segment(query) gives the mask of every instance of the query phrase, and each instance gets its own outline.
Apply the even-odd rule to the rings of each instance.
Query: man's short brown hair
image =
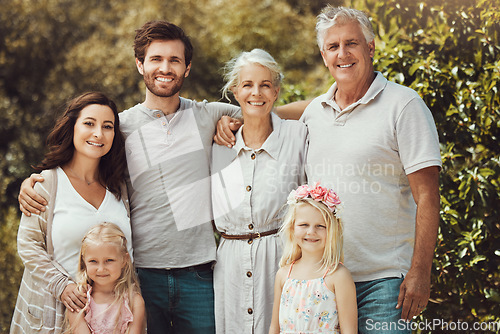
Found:
[[[134,41],[134,47],[135,57],[142,63],[144,63],[145,54],[147,49],[151,43],[156,40],[161,40],[165,41],[172,40],[179,40],[183,42],[184,46],[184,53],[186,66],[188,66],[191,62],[193,54],[193,47],[189,38],[179,26],[165,21],[149,21],[140,28],[136,30],[136,35]]]

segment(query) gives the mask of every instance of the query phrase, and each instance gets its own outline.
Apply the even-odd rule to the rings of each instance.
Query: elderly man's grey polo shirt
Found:
[[[341,110],[333,99],[337,86],[336,82],[327,93],[314,99],[306,109],[302,117],[309,130],[309,148],[307,158],[306,172],[309,183],[317,181],[337,191],[345,207],[341,215],[344,225],[344,263],[351,272],[355,282],[367,281],[388,277],[399,277],[406,274],[410,267],[415,237],[416,205],[412,195],[407,175],[431,166],[441,166],[441,161],[438,135],[431,112],[417,93],[411,89],[391,82],[384,78],[379,71],[367,92],[360,100]]]

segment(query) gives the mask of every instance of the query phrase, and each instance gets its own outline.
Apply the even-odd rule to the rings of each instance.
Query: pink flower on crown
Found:
[[[324,196],[323,198],[323,202],[331,209],[332,209],[336,206],[341,204],[341,202],[338,196],[334,191],[330,189]]]
[[[309,194],[309,190],[307,185],[301,185],[303,186],[299,186],[295,191],[295,195],[294,193],[295,198],[300,199],[306,198]]]
[[[327,189],[321,186],[317,183],[316,183],[314,188],[312,189],[310,189],[309,193],[312,199],[316,200],[317,201],[323,201],[323,198],[326,193],[327,193]]]
[[[305,198],[310,197],[314,200],[319,202],[323,202],[328,208],[332,212],[337,216],[339,214],[339,210],[342,208],[340,200],[338,196],[333,190],[322,187],[319,183],[315,183],[314,186],[309,186],[305,185],[299,186],[296,190],[292,190],[289,195],[287,199],[287,204],[291,204],[296,203],[300,200]]]

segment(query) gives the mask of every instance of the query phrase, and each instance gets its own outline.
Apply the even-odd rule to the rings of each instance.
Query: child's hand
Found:
[[[61,295],[61,300],[67,309],[73,312],[78,312],[85,307],[87,299],[86,293],[79,292],[76,283],[69,283],[66,287]]]

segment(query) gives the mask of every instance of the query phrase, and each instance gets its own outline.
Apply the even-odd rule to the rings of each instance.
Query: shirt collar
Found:
[[[277,160],[279,153],[279,147],[280,149],[279,140],[282,120],[276,115],[272,111],[271,118],[273,129],[271,133],[260,148],[255,150],[256,152],[265,151],[274,159]],[[236,139],[236,144],[232,147],[235,151],[237,156],[240,154],[241,150],[246,150],[250,151],[254,150],[246,146],[243,139],[242,134],[243,125],[237,132],[235,135]]]
[[[381,72],[375,70],[376,77],[363,97],[354,103],[350,106],[345,109],[347,110],[352,109],[360,104],[368,104],[371,100],[375,99],[378,94],[384,89],[387,84],[387,79],[383,76]],[[320,102],[323,107],[329,105],[335,109],[336,109],[341,110],[333,99],[334,94],[337,90],[337,83],[335,82],[326,93],[321,96]]]
[[[376,98],[379,94],[385,88],[387,84],[387,79],[383,76],[381,72],[375,71],[376,76],[374,80],[365,94],[360,100],[360,104],[367,104],[372,100]]]
[[[151,109],[145,106],[144,103],[139,104],[139,105],[144,113],[151,117],[155,119],[158,118],[158,115],[165,116],[161,110],[157,109]],[[179,96],[180,102],[178,109],[175,111],[174,115],[178,113],[183,110],[188,108],[188,100],[184,98],[180,97]]]

